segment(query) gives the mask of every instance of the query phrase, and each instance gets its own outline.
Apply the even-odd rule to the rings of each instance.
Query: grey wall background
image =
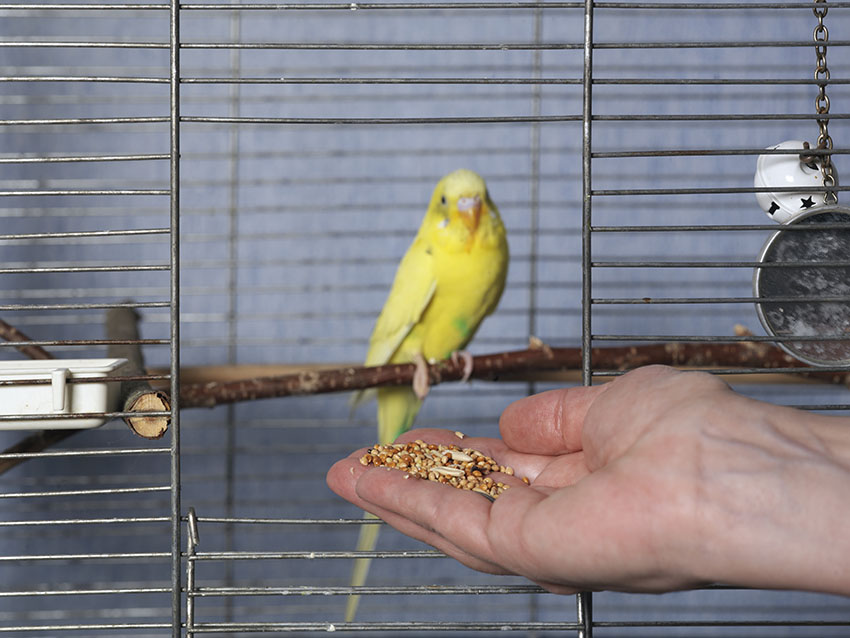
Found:
[[[455,167],[469,167],[485,176],[509,230],[512,259],[505,297],[470,347],[475,354],[522,348],[532,333],[552,345],[578,345],[581,337],[581,137],[583,9],[578,8],[445,8],[201,9],[188,4],[182,12],[181,105],[181,354],[183,366],[359,362],[398,261],[417,228],[435,181]],[[168,339],[168,234],[93,236],[85,231],[168,228],[168,10],[117,5],[77,10],[0,5],[0,233],[2,317],[38,340],[101,339],[103,308],[130,299],[141,305],[143,338]],[[811,9],[758,8],[744,1],[725,8],[645,8],[599,3],[594,18],[593,223],[602,226],[767,223],[750,191],[757,150],[788,139],[815,140]],[[133,439],[121,422],[64,441],[56,450],[147,450],[151,453],[37,457],[3,476],[0,507],[0,627],[17,635],[167,635],[170,607],[167,444]],[[346,395],[264,401],[183,413],[182,502],[203,517],[295,519],[358,518],[360,513],[328,492],[323,473],[335,459],[375,439],[371,405],[350,417]],[[673,627],[598,628],[599,636],[846,635],[850,614],[846,599],[806,594],[712,590],[657,596],[595,595],[594,619],[609,622],[670,622]],[[730,262],[754,260],[769,231],[596,232],[592,247],[594,299],[750,297],[752,269],[731,267],[632,268],[629,261]],[[413,621],[573,622],[573,598],[524,594],[468,596],[373,596],[362,599],[360,621]],[[602,346],[619,337],[729,336],[737,323],[763,335],[750,302],[594,305],[592,328]],[[353,549],[357,526],[202,523],[200,551],[300,552]],[[491,435],[506,404],[547,384],[473,382],[435,387],[417,423]],[[268,559],[200,562],[198,587],[343,586],[349,577],[349,560]],[[340,622],[345,597],[218,596],[198,600],[198,622]],[[484,577],[442,558],[376,560],[369,583],[390,586],[524,584],[523,580]],[[845,389],[819,385],[739,383],[735,387],[750,396],[793,405],[846,404]],[[845,46],[831,46],[828,54],[833,120],[829,126],[837,149],[847,149],[848,59]],[[830,38],[846,44],[850,14],[844,5],[828,14]],[[695,156],[610,157],[624,151],[707,150]],[[389,530],[381,536],[381,550],[423,549]],[[168,347],[151,345],[145,352],[149,366],[168,367]],[[103,356],[102,348],[53,347],[58,357]],[[79,231],[81,238],[31,238],[18,235]],[[344,118],[403,118],[393,123],[356,123]],[[699,627],[705,621],[733,621],[755,626]],[[658,193],[658,189],[721,190],[707,193]],[[437,123],[433,118],[476,118],[473,122]],[[19,440],[21,433],[2,433],[4,446]],[[806,627],[808,621],[834,622],[838,627]],[[847,157],[834,157],[841,176]]]

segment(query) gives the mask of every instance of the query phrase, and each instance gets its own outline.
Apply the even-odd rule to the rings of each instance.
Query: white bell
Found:
[[[808,163],[801,162],[800,155],[807,150],[803,141],[789,140],[768,148],[768,150],[786,149],[796,151],[788,154],[765,154],[758,157],[754,181],[754,186],[758,188],[770,188],[770,191],[757,192],[756,197],[760,206],[771,219],[780,223],[784,223],[811,208],[825,204],[825,194],[819,157]],[[806,191],[785,192],[781,191],[782,186],[811,189]]]

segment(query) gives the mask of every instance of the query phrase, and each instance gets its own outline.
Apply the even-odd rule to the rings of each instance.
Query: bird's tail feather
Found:
[[[367,389],[363,390],[359,390],[351,394],[348,402],[349,406],[349,420],[353,419],[356,409],[363,403],[375,398],[376,393],[376,389]]]
[[[401,434],[410,429],[423,403],[409,386],[383,387],[377,390],[378,411],[377,415],[378,425],[378,443],[385,445],[391,444]]]
[[[411,428],[421,406],[421,402],[410,387],[382,387],[377,390],[378,408],[378,443],[391,444],[397,436]],[[357,551],[374,551],[381,525],[374,524],[361,525],[357,545]],[[350,584],[354,587],[359,587],[365,584],[372,558],[357,558],[354,562]],[[345,622],[353,622],[357,611],[360,595],[351,593],[346,602]],[[364,517],[373,519],[377,517],[367,513]]]
[[[381,526],[377,524],[365,524],[360,526],[359,536],[356,548],[358,552],[369,552],[375,549]],[[354,562],[350,583],[351,587],[360,587],[365,584],[372,558],[357,558]],[[359,594],[350,594],[346,603],[345,622],[353,622],[358,608],[360,596]],[[364,513],[364,519],[376,519],[377,517],[369,513]]]

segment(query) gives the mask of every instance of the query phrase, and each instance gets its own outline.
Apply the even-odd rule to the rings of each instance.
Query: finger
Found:
[[[575,484],[591,472],[587,466],[584,451],[574,453],[566,454],[555,457],[537,475],[526,474],[536,489],[547,487],[555,489]]]
[[[422,498],[422,493],[430,493],[435,501],[456,495],[463,491],[462,499],[466,501],[463,509],[489,507],[490,502],[482,496],[469,491],[459,490],[450,486],[416,478],[401,471],[382,468],[370,468],[363,472],[355,487],[358,498],[363,500],[364,508],[381,518],[400,532],[433,546],[472,569],[493,574],[503,574],[508,573],[502,566],[487,559],[476,553],[467,551],[429,524],[422,524],[395,510],[398,502],[415,502]],[[393,495],[393,499],[386,499],[387,494]]]
[[[568,388],[549,391],[530,396],[510,404],[502,413],[499,424],[502,438],[508,447],[521,452],[545,455],[555,455],[573,452],[582,449],[581,437],[585,417],[593,402],[608,388],[608,384],[597,386]]]
[[[536,584],[541,587],[552,593],[562,595],[573,595],[585,590],[568,587],[557,583],[540,580],[530,579]]]
[[[329,488],[338,495],[360,507],[362,506],[354,490],[354,485],[357,479],[366,468],[360,464],[358,459],[365,452],[365,448],[352,453],[347,457],[336,462],[328,471],[326,477],[326,481]]]
[[[401,532],[435,547],[469,567],[483,572],[496,574],[515,573],[525,576],[553,592],[570,593],[578,588],[558,583],[549,570],[541,569],[536,551],[529,555],[526,544],[517,542],[521,538],[528,540],[528,531],[523,524],[555,490],[547,489],[536,490],[525,485],[513,486],[492,503],[477,494],[409,476],[398,470],[361,466],[353,455],[334,465],[329,474],[328,483],[344,497],[379,517]],[[550,556],[549,560],[560,562],[556,556]]]
[[[428,533],[428,542],[442,548],[450,541],[452,547],[450,555],[463,555],[493,566],[489,571],[509,572],[516,573],[493,548],[490,540],[491,512],[499,507],[500,502],[509,491],[535,491],[515,477],[504,475],[498,478],[511,486],[492,503],[476,493],[412,477],[404,479],[399,472],[376,471],[364,472],[358,480],[356,486],[357,496],[369,505],[405,521],[397,528],[406,533],[409,524]],[[398,519],[387,517],[387,521],[395,526]],[[536,501],[545,498],[545,494],[537,494]]]
[[[387,487],[403,492],[409,488],[408,483],[429,483],[412,477],[401,471],[384,468],[367,467],[360,464],[359,458],[365,450],[360,450],[334,464],[327,474],[327,483],[332,490],[355,505],[377,516],[404,534],[433,546],[473,569],[491,574],[503,574],[507,573],[502,567],[480,559],[461,550],[453,543],[437,534],[431,529],[417,524],[375,503],[365,500],[358,494],[357,485],[360,478],[367,474],[372,474],[375,481],[388,483],[396,487]],[[452,487],[430,483],[434,488],[442,488],[450,492],[459,491]],[[486,501],[485,497],[472,493],[468,493],[478,501]]]

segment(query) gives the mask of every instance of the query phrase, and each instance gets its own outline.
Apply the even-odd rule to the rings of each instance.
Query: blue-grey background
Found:
[[[474,354],[523,348],[532,334],[555,346],[578,345],[581,337],[581,126],[584,17],[582,8],[375,9],[347,7],[316,10],[204,9],[187,5],[181,13],[181,51],[180,313],[182,366],[241,364],[330,364],[360,361],[398,261],[419,223],[435,181],[454,168],[469,167],[485,176],[508,228],[512,259],[504,299],[470,346]],[[143,338],[169,338],[169,279],[169,235],[45,239],[10,237],[26,233],[167,228],[169,224],[169,35],[167,8],[42,9],[0,7],[0,233],[2,317],[36,339],[101,339],[103,310],[74,305],[140,302]],[[755,9],[742,2],[728,8],[613,8],[599,2],[594,17],[592,150],[596,153],[682,149],[707,153],[673,157],[596,157],[592,163],[593,223],[599,226],[767,223],[750,192],[666,194],[632,192],[662,189],[750,189],[756,153],[714,154],[718,150],[760,149],[788,139],[816,140],[817,126],[809,117],[814,111],[812,12],[807,8]],[[115,454],[37,458],[0,477],[0,629],[19,635],[65,634],[163,636],[170,619],[169,459],[166,442],[139,441],[118,421],[62,442],[55,450],[155,450],[145,455]],[[182,413],[182,500],[202,517],[355,519],[360,513],[328,492],[323,475],[334,459],[374,440],[373,406],[364,406],[351,418],[345,394],[264,401]],[[753,262],[769,231],[594,232],[592,244],[594,299],[750,297],[752,269],[739,267],[629,268],[627,262]],[[597,628],[604,636],[839,636],[849,629],[805,626],[808,621],[850,623],[850,607],[844,599],[806,594],[714,590],[655,596],[597,594],[593,619],[602,622],[670,622],[670,627]],[[575,621],[571,597],[519,595],[363,597],[358,621]],[[595,304],[591,329],[596,336],[729,336],[739,324],[763,335],[751,303]],[[199,551],[308,551],[353,549],[357,526],[201,523]],[[436,387],[417,423],[495,436],[499,412],[512,400],[559,384],[477,383]],[[348,581],[349,560],[199,561],[197,587],[342,586]],[[197,600],[196,622],[340,622],[345,597],[216,596]],[[445,559],[387,559],[374,563],[368,583],[393,586],[519,583],[523,580],[485,577]],[[745,394],[790,405],[847,404],[846,389],[815,384],[734,382]],[[850,100],[846,46],[828,50],[832,113],[846,117]],[[833,7],[826,18],[831,40],[850,40],[850,9]],[[151,368],[168,368],[168,347],[150,345],[144,353]],[[391,531],[384,532],[379,549],[423,548]],[[845,119],[829,124],[837,149],[847,149],[850,133]],[[61,357],[104,356],[102,348],[53,348]],[[742,621],[746,627],[677,627],[676,622]],[[407,123],[333,123],[337,118],[407,118]],[[646,84],[646,80],[741,80],[737,83]],[[81,122],[79,118],[155,118],[155,122]],[[307,45],[403,45],[375,49],[303,47]],[[280,123],[234,122],[226,118],[292,118]],[[142,269],[96,272],[67,270],[118,265]],[[24,161],[44,157],[103,158],[98,161]],[[479,119],[468,123],[414,122],[448,117]],[[355,78],[384,78],[386,83],[344,83]],[[13,432],[0,437],[5,447],[23,436]],[[457,45],[448,51],[405,46]],[[222,42],[279,46],[218,47]],[[722,114],[731,118],[661,119]],[[772,626],[762,622],[795,621],[799,626]],[[677,47],[634,47],[664,41]],[[526,121],[487,122],[516,115]],[[838,172],[849,170],[838,153]]]

